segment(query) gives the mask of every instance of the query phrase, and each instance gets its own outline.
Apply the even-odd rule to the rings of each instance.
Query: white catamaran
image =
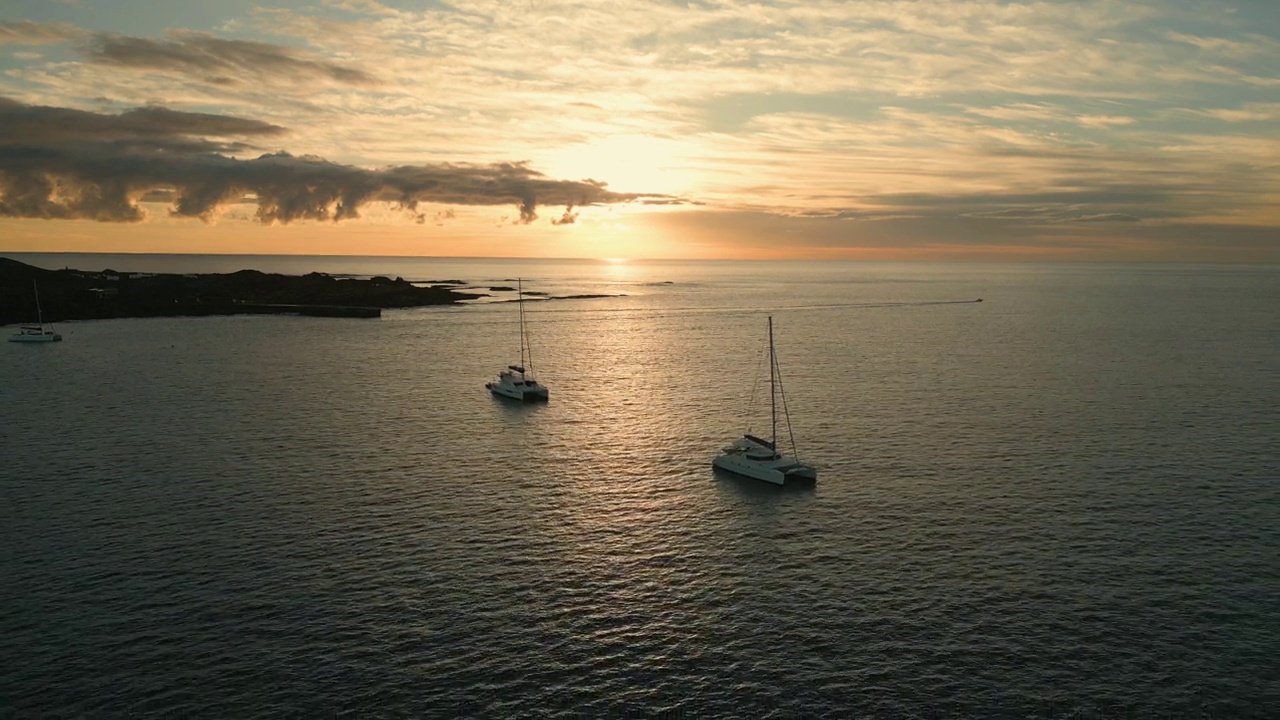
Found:
[[[522,280],[518,279],[517,298],[520,326],[519,336],[521,363],[510,365],[500,372],[496,381],[486,383],[486,387],[495,395],[523,401],[544,401],[548,399],[548,389],[533,378],[532,360],[528,345],[524,319]]]
[[[19,331],[8,338],[10,342],[53,342],[62,340],[62,336],[55,331],[51,323],[47,328],[44,323],[39,299],[38,286],[33,278],[33,290],[35,294],[38,325],[21,325]]]
[[[768,321],[771,426],[772,433],[769,440],[760,438],[748,432],[724,449],[712,462],[715,467],[741,475],[781,485],[790,481],[796,483],[812,483],[816,481],[817,472],[815,468],[798,460],[792,433],[774,347],[772,316]],[[777,420],[779,395],[782,400],[782,408],[791,441],[792,457],[787,457],[777,450]]]

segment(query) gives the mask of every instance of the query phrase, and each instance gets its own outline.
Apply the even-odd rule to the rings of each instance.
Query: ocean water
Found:
[[[1280,701],[1280,267],[1015,264],[626,263],[338,258],[13,256],[48,267],[195,272],[255,269],[462,280],[488,287],[522,275],[529,291],[619,296],[526,304],[534,367],[552,394],[547,405],[520,406],[489,397],[482,384],[518,355],[516,306],[510,303],[389,311],[379,320],[258,316],[61,323],[62,344],[0,347],[0,717],[310,717],[322,715],[508,718],[1277,717]],[[759,385],[766,316],[773,316],[791,423],[800,457],[820,468],[814,488],[780,488],[711,471],[711,457],[747,426],[768,432]]]

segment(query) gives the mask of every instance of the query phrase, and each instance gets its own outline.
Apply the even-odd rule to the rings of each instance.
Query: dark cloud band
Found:
[[[343,84],[369,85],[377,82],[374,76],[360,69],[330,62],[299,50],[262,42],[224,39],[201,33],[179,32],[164,40],[109,34],[94,34],[84,50],[91,61],[103,64],[180,73],[206,79],[219,84],[238,84],[255,78],[288,79],[298,81],[314,79],[325,79]]]
[[[172,198],[171,214],[210,220],[224,204],[247,200],[257,203],[257,218],[264,223],[286,223],[303,219],[338,221],[358,217],[360,208],[371,202],[386,202],[411,212],[420,223],[428,219],[418,208],[423,203],[486,206],[516,204],[521,224],[535,221],[537,205],[563,205],[568,209],[556,224],[572,223],[575,207],[636,201],[680,202],[670,196],[611,192],[603,182],[554,180],[522,163],[408,165],[376,169],[337,164],[321,158],[278,152],[244,160],[229,156],[249,148],[249,140],[283,134],[284,128],[254,120],[158,109],[139,109],[115,116],[55,107],[30,106],[0,97],[0,216],[136,222],[146,215],[137,203],[142,199]]]

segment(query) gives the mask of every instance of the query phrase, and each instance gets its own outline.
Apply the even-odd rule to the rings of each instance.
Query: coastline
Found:
[[[416,284],[402,279],[379,276],[365,279],[339,277],[317,272],[301,275],[287,275],[247,269],[229,273],[180,274],[119,271],[111,269],[92,271],[75,269],[49,270],[0,256],[0,325],[34,321],[36,304],[31,281],[37,282],[45,322],[140,317],[164,317],[256,314],[295,314],[346,317],[379,317],[382,309],[448,305],[487,296],[483,293],[463,292],[449,286],[462,281]]]

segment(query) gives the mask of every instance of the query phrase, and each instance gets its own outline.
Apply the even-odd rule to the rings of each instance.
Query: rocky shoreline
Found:
[[[246,270],[224,274],[161,274],[111,271],[48,270],[0,256],[0,324],[32,322],[36,319],[32,280],[37,282],[45,322],[117,318],[225,315],[281,313],[349,317],[378,317],[381,309],[448,305],[487,296],[482,293],[461,292],[443,283],[424,287],[399,278],[375,277],[366,280],[315,273],[293,276]]]

